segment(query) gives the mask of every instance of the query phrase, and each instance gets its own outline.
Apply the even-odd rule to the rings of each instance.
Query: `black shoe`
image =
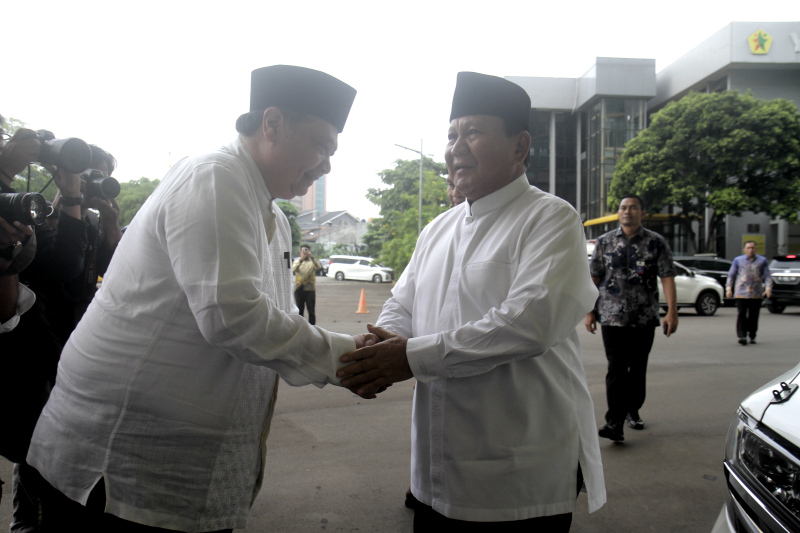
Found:
[[[750,338],[750,344],[756,344],[756,342],[755,338]]]
[[[615,424],[607,423],[599,429],[598,433],[600,437],[606,438],[611,440],[615,442],[620,442],[624,441],[623,429],[621,424]]]
[[[742,337],[741,336],[738,341],[740,345],[746,345],[747,343],[747,342],[746,338]]]
[[[633,414],[628,414],[626,418],[629,427],[636,430],[643,430],[645,426],[644,422],[638,415],[638,413],[635,413],[635,417]]]

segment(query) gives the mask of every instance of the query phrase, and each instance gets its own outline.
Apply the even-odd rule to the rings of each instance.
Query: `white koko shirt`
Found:
[[[27,460],[58,490],[83,505],[100,477],[105,479],[108,513],[146,525],[185,531],[205,531],[245,527],[249,509],[263,478],[265,446],[279,375],[292,385],[335,383],[339,356],[356,348],[352,337],[317,329],[298,314],[292,298],[291,241],[288,221],[272,201],[261,174],[243,142],[239,139],[214,153],[178,161],[138,213],[118,246],[101,288],[61,354],[56,385],[36,427]]]
[[[593,404],[587,387],[576,326],[593,307],[598,293],[589,275],[582,222],[573,208],[564,201],[529,185],[524,175],[505,187],[471,204],[464,203],[440,215],[423,230],[409,264],[383,308],[378,325],[409,338],[407,349],[408,361],[417,380],[413,407],[411,489],[417,498],[445,516],[466,521],[508,521],[571,512],[575,509],[577,468],[580,462],[588,491],[590,512],[600,508],[606,499]]]

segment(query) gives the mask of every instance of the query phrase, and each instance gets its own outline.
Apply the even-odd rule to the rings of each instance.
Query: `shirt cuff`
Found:
[[[406,354],[410,368],[415,378],[419,381],[425,383],[433,381],[441,377],[446,377],[443,359],[444,343],[441,334],[435,334],[419,337],[409,338],[406,347]]]
[[[28,311],[31,308],[35,301],[35,294],[29,288],[22,284],[19,284],[19,291],[16,308],[16,315],[7,320],[6,322],[0,323],[0,334],[10,332],[18,325],[21,315]]]
[[[331,340],[332,372],[329,373],[329,382],[334,385],[341,386],[341,379],[336,376],[336,372],[346,365],[340,361],[341,356],[356,350],[356,343],[351,335],[342,334],[331,332],[327,332],[331,335]]]

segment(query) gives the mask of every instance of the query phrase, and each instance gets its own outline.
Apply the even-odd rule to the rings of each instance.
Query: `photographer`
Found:
[[[53,204],[57,218],[56,224],[41,224],[35,227],[35,237],[39,246],[29,267],[20,276],[20,280],[36,294],[36,303],[12,333],[2,338],[9,357],[1,361],[3,374],[15,377],[11,385],[2,389],[7,396],[6,405],[14,405],[3,421],[10,421],[11,430],[0,442],[0,453],[16,463],[14,468],[13,501],[14,512],[11,531],[37,530],[39,523],[37,495],[39,491],[39,474],[24,462],[33,429],[54,382],[61,349],[94,295],[98,275],[104,273],[121,235],[118,223],[118,208],[110,200],[94,197],[88,192],[95,188],[78,174],[55,168],[50,164],[43,164],[53,176],[58,191]],[[29,163],[42,160],[43,145],[50,137],[22,128],[9,141],[14,164],[9,170],[17,174]],[[96,153],[83,143],[87,157],[80,166],[97,166],[104,176],[112,172],[116,162],[109,154],[98,148]],[[101,212],[99,218],[89,207]]]
[[[23,285],[19,284],[17,273],[26,267],[32,259],[36,248],[36,241],[32,228],[18,221],[8,221],[0,216],[0,334],[12,331],[19,321],[19,317],[31,307],[35,299],[33,292]],[[0,115],[0,194],[15,193],[11,186],[11,180],[7,175],[16,173],[18,154],[25,152],[6,148],[5,119]]]
[[[311,325],[315,325],[316,321],[315,309],[316,295],[315,288],[316,272],[322,268],[320,263],[314,258],[308,245],[303,245],[301,248],[301,257],[293,262],[292,270],[296,277],[294,294],[296,304],[299,310],[299,314],[302,316],[304,312],[304,307],[308,307],[308,320]]]

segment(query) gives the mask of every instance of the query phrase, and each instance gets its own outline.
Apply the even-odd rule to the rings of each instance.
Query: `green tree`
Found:
[[[289,202],[284,200],[279,200],[275,202],[287,218],[289,222],[291,231],[292,243],[292,257],[298,256],[300,252],[302,234],[299,226],[296,221],[296,217],[300,214],[296,207]]]
[[[116,199],[120,209],[120,226],[124,227],[130,223],[143,204],[156,188],[161,180],[150,180],[147,178],[143,177],[137,180],[132,180],[128,182],[120,183],[120,193]]]
[[[396,276],[400,275],[410,260],[415,247],[418,235],[419,201],[419,160],[396,160],[394,169],[386,169],[379,173],[380,178],[390,188],[384,189],[369,189],[367,196],[369,200],[380,207],[380,217],[371,220],[364,241],[366,248],[364,253],[393,268]],[[449,207],[444,177],[447,173],[445,164],[425,158],[423,164],[423,204],[422,217],[424,226]]]
[[[714,250],[715,229],[726,215],[739,215],[745,211],[762,212],[797,223],[800,206],[800,116],[793,102],[779,99],[768,101],[730,91],[721,93],[691,93],[680,100],[671,103],[651,117],[651,125],[628,143],[615,169],[610,188],[609,208],[615,211],[622,196],[629,193],[638,194],[646,201],[648,212],[655,213],[666,207],[677,206],[683,216],[681,221],[694,245],[697,238],[691,226],[692,219],[705,216],[706,206],[712,209],[706,241],[695,249]]]

